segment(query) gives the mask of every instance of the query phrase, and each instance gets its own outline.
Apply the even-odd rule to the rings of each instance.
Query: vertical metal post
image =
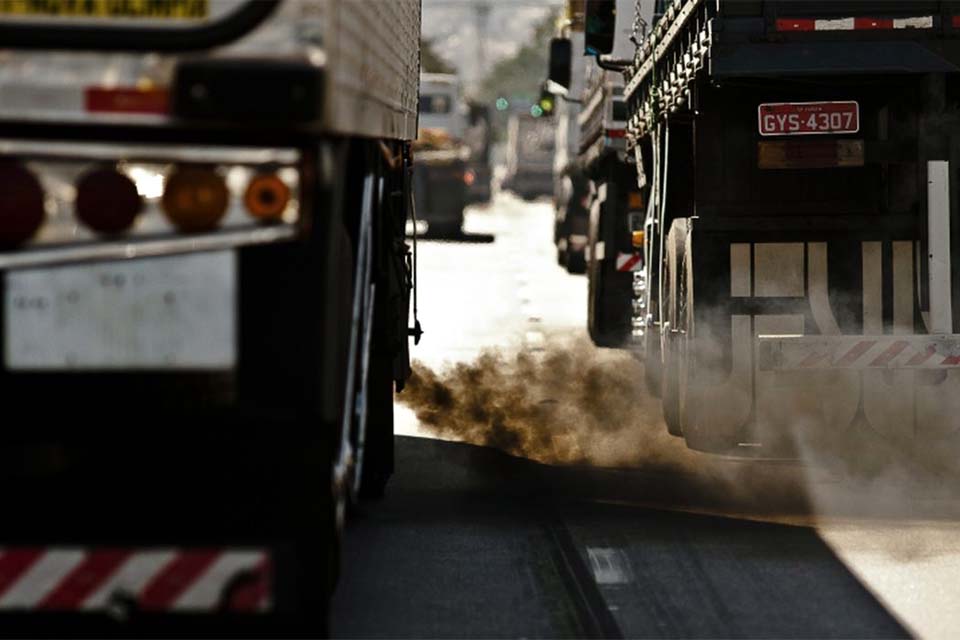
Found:
[[[946,161],[928,161],[928,242],[930,333],[952,333],[951,251],[950,242],[950,163]]]

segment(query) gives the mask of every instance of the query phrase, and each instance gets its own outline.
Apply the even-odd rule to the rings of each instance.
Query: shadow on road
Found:
[[[461,231],[453,233],[442,231],[438,231],[432,232],[428,229],[425,233],[418,235],[418,240],[431,241],[437,241],[478,244],[489,244],[494,242],[496,238],[495,234],[481,233],[470,233]],[[409,234],[407,238],[413,238]]]
[[[811,528],[651,509],[624,503],[644,496],[652,487],[636,474],[581,467],[556,467],[514,457],[487,447],[425,439],[397,437],[397,473],[383,502],[364,505],[349,522],[345,540],[342,578],[333,604],[332,635],[343,637],[906,637],[906,632],[850,572]],[[612,615],[612,626],[591,623],[599,614]],[[570,544],[560,550],[556,533],[558,526]],[[570,561],[584,570],[570,572]]]

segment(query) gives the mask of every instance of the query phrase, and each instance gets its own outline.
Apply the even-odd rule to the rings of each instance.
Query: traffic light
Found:
[[[553,115],[555,104],[555,97],[544,88],[542,88],[538,102],[535,106],[539,107],[542,116],[548,117]]]
[[[613,50],[616,27],[616,0],[586,0],[584,8],[585,32],[585,55],[596,56],[610,54]]]

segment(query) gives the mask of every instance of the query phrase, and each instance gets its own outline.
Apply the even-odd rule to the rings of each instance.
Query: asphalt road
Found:
[[[634,363],[620,353],[594,349],[585,340],[586,278],[568,275],[556,265],[552,240],[552,210],[548,202],[528,203],[502,193],[490,207],[469,210],[465,229],[475,235],[466,242],[424,241],[419,246],[420,314],[426,333],[415,353],[418,375],[441,386],[471,411],[425,411],[425,392],[405,391],[396,407],[398,469],[384,501],[362,506],[349,521],[344,551],[344,571],[332,611],[332,634],[344,637],[953,637],[960,624],[960,504],[949,484],[905,477],[899,467],[854,480],[809,464],[745,462],[695,454],[665,433],[656,403],[642,394]],[[490,430],[476,431],[477,413]]]
[[[611,479],[606,471],[583,468],[557,468],[510,457],[489,448],[426,439],[398,438],[398,468],[388,499],[353,514],[344,551],[344,577],[334,601],[332,630],[335,637],[751,637],[871,638],[905,637],[906,631],[860,583],[811,528],[632,506],[623,502],[630,473]]]

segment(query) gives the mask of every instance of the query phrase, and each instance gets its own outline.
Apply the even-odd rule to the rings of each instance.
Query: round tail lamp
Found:
[[[0,190],[3,194],[0,198],[0,248],[8,249],[16,247],[33,237],[43,223],[45,217],[44,192],[37,178],[26,168],[14,162],[2,161],[0,165]]]
[[[89,171],[80,178],[76,186],[76,194],[75,210],[77,218],[88,227],[101,234],[116,234],[128,230],[133,224],[143,207],[143,201],[134,183],[131,179],[111,168],[102,168]]]
[[[211,168],[199,167],[178,167],[167,179],[166,187],[161,201],[162,207],[169,220],[181,231],[190,232],[210,231],[216,227],[226,213],[229,203],[229,192],[224,179]]]
[[[258,174],[251,180],[245,192],[244,201],[246,207],[251,216],[259,220],[272,222],[281,220],[283,214],[286,209],[290,199],[290,189],[276,174]]]

